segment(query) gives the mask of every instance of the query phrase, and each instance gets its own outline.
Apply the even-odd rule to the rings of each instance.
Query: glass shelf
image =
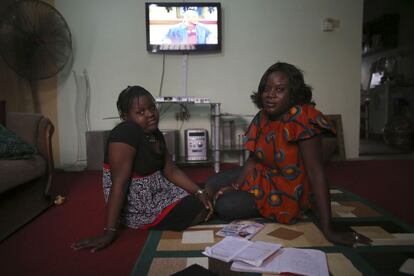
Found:
[[[245,149],[241,146],[239,145],[235,145],[233,146],[220,146],[219,150],[222,151],[241,151]]]

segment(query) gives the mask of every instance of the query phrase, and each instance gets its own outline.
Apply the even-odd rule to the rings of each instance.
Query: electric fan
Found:
[[[3,13],[0,23],[0,53],[6,63],[11,68],[19,75],[29,80],[38,80],[50,78],[59,72],[66,64],[71,57],[72,49],[71,33],[64,18],[54,7],[47,3],[36,0],[25,0],[15,2],[9,5]]]

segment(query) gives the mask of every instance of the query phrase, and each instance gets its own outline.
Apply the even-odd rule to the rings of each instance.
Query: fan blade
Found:
[[[6,63],[21,76],[31,79],[43,79],[51,77],[61,71],[70,59],[72,51],[72,43],[70,31],[68,26],[62,15],[52,6],[46,2],[35,0],[22,0],[10,5],[0,22],[0,52]]]

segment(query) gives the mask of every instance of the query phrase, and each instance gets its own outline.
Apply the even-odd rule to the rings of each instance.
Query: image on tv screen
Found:
[[[147,9],[147,34],[148,38],[147,45],[149,51],[168,50],[187,50],[208,49],[213,48],[219,45],[219,8],[217,5],[213,6],[202,6],[174,5],[148,4]]]

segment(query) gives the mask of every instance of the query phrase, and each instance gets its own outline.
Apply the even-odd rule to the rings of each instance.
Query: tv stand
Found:
[[[208,160],[192,161],[188,161],[177,152],[176,158],[175,162],[179,165],[205,165],[212,164],[215,172],[216,173],[220,172],[221,156],[220,157],[221,152],[240,152],[239,162],[242,167],[245,161],[245,150],[239,145],[235,145],[230,147],[221,145],[220,138],[220,134],[221,116],[229,116],[221,113],[220,109],[221,105],[220,103],[207,103],[202,101],[195,103],[187,103],[187,106],[210,106],[211,120],[210,134],[211,142],[209,153]],[[98,131],[86,131],[87,163],[87,169],[92,170],[100,170],[103,160],[104,146],[110,130],[102,130]],[[183,102],[171,102],[158,102],[161,106],[173,104],[183,104]],[[108,119],[114,119],[118,117],[109,117]]]
[[[191,165],[194,164],[205,164],[212,163],[215,171],[217,174],[220,170],[220,107],[221,103],[208,103],[204,101],[196,102],[186,102],[171,100],[165,101],[161,101],[157,98],[157,103],[161,105],[168,104],[187,104],[187,106],[192,106],[209,105],[211,114],[211,126],[210,130],[211,136],[211,153],[208,160],[198,161],[187,161],[183,158],[178,158],[176,162],[179,164]]]

